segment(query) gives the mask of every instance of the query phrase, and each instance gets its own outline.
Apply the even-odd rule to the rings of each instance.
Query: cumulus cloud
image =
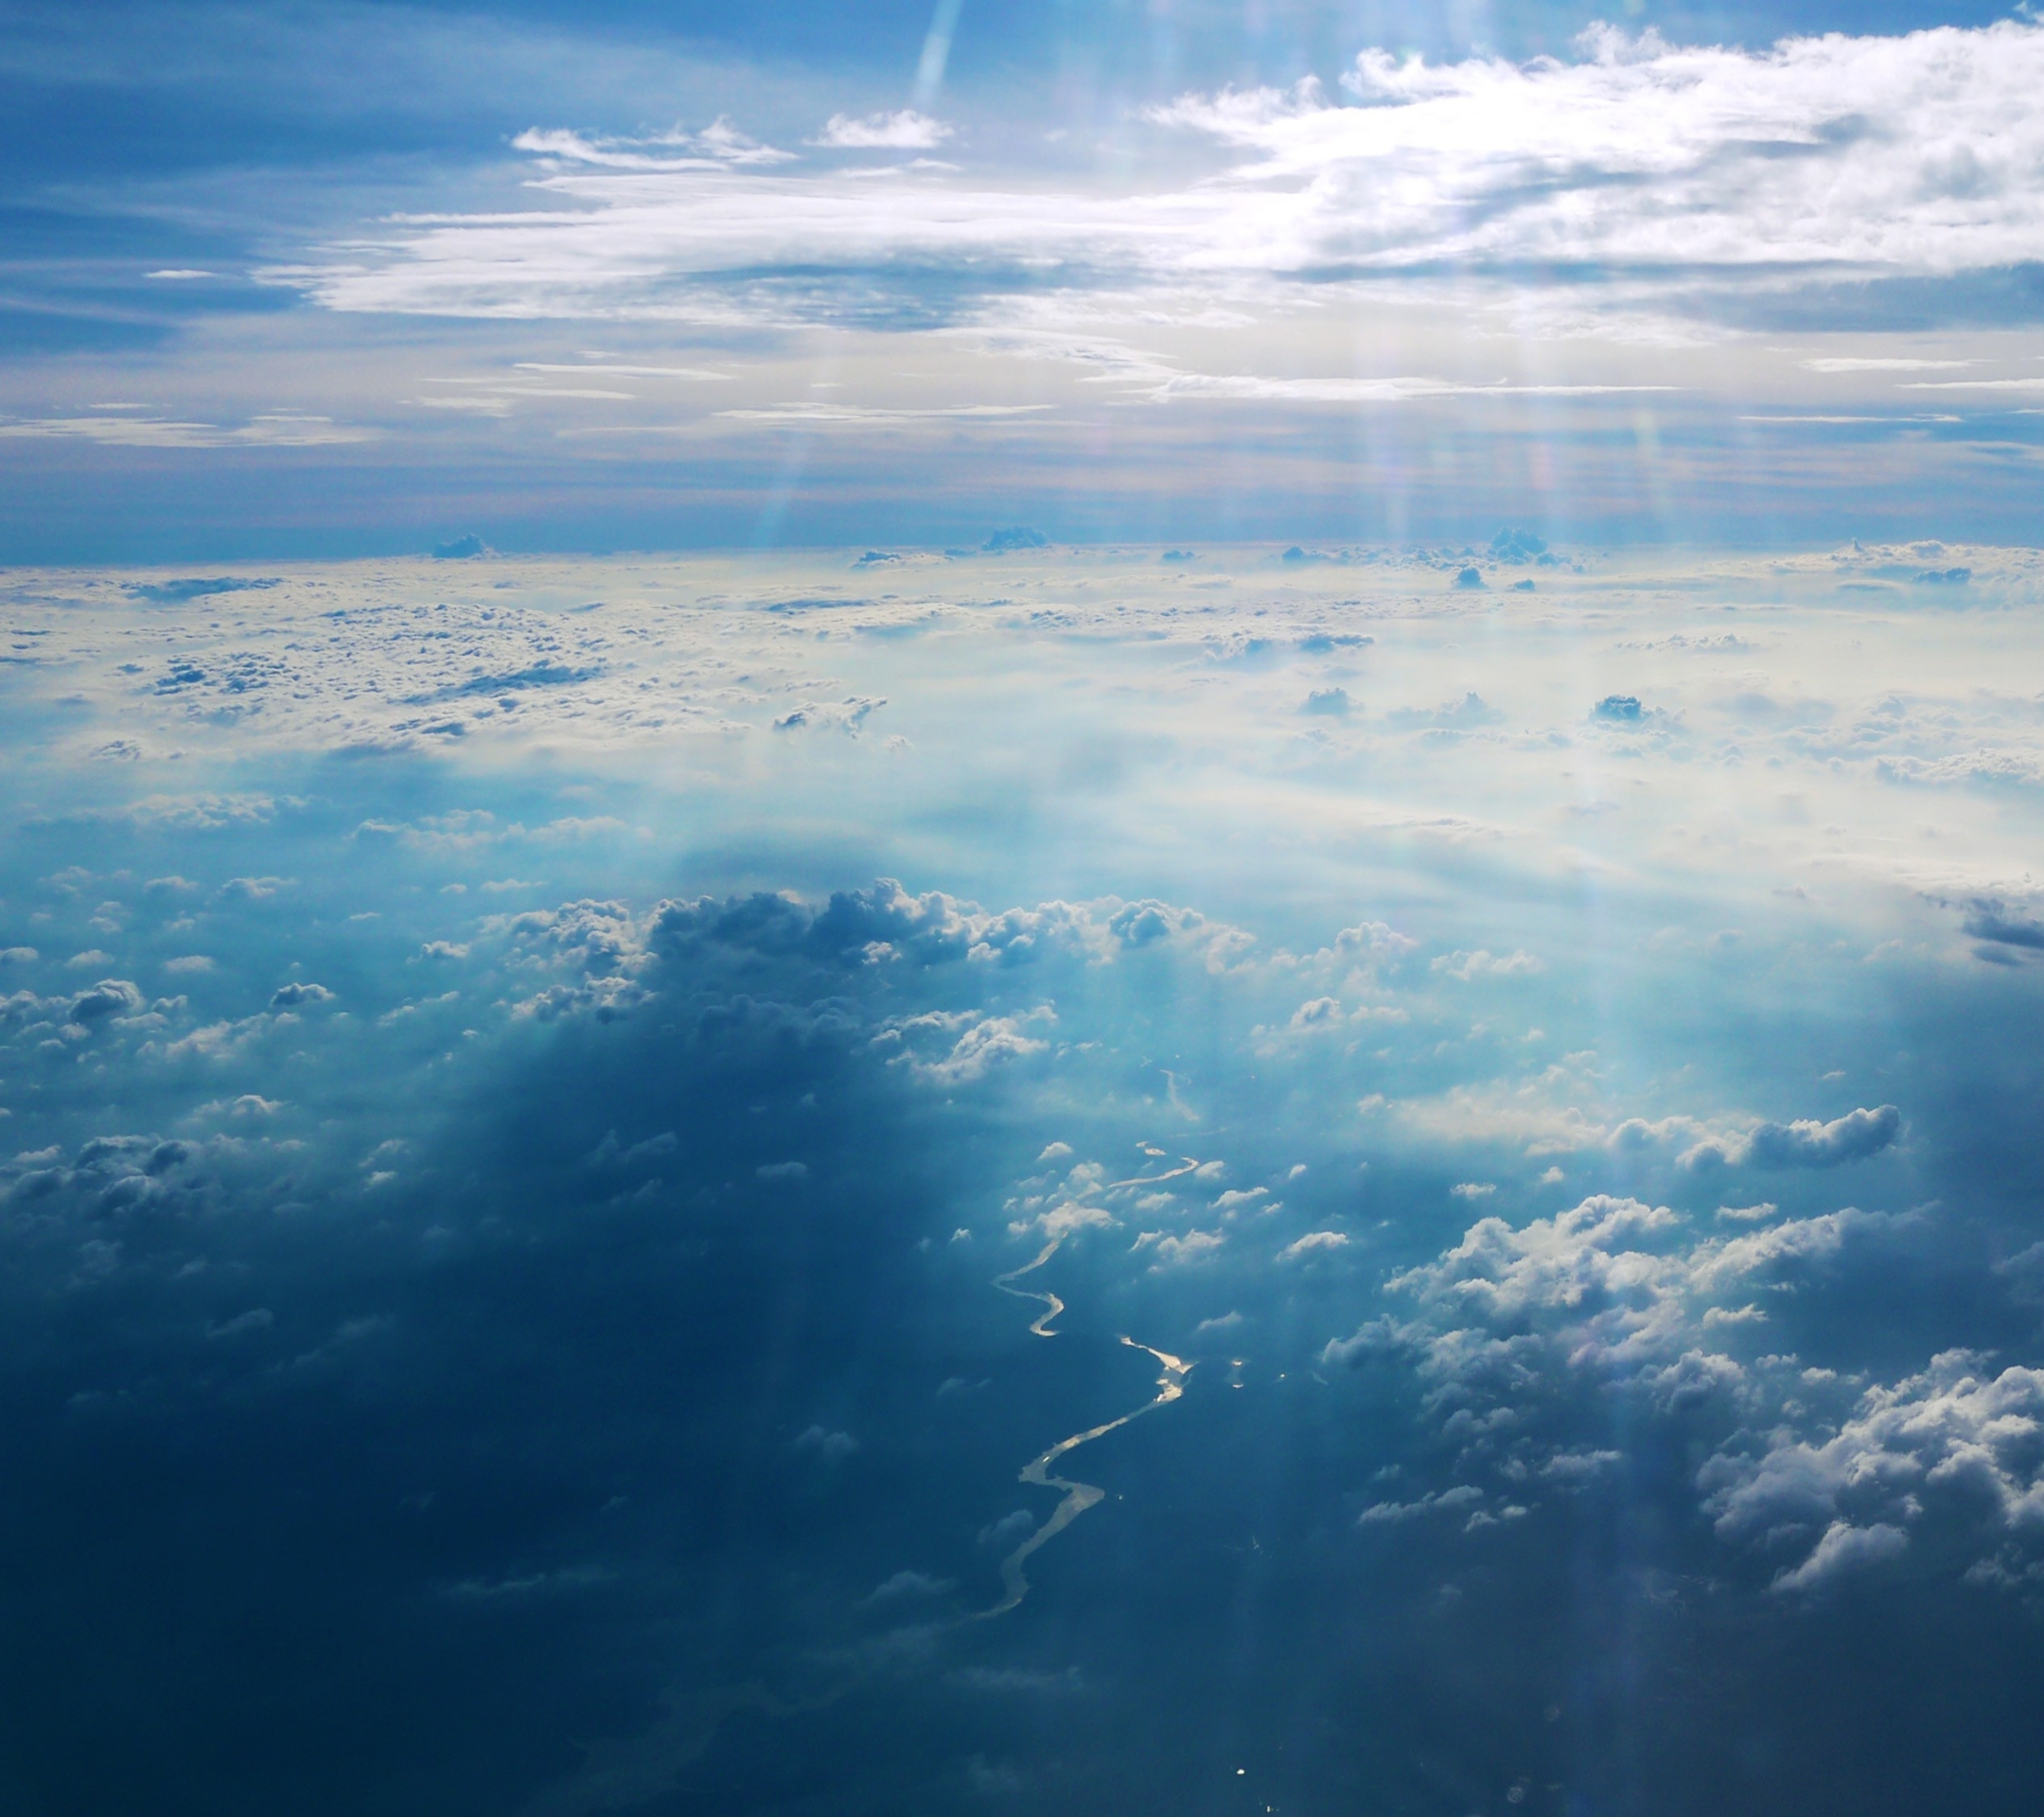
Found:
[[[273,1011],[292,1010],[327,1003],[334,1000],[336,994],[326,986],[310,981],[291,981],[277,988],[269,999],[269,1006]]]
[[[1031,1024],[1052,1019],[1048,1008],[1026,1015],[988,1016],[935,1012],[892,1022],[874,1038],[875,1048],[895,1050],[890,1057],[927,1081],[942,1085],[970,1084],[985,1077],[991,1068],[1047,1052],[1049,1043],[1026,1032]],[[938,1047],[934,1055],[918,1050],[926,1037],[934,1037]]]
[[[2016,1366],[1994,1371],[1974,1352],[1947,1351],[1896,1383],[1860,1387],[1758,1345],[1771,1324],[1753,1291],[1806,1288],[1855,1242],[1877,1244],[1911,1227],[1910,1220],[1846,1209],[1736,1236],[1695,1235],[1676,1211],[1631,1199],[1595,1196],[1562,1213],[1516,1227],[1486,1217],[1436,1260],[1392,1277],[1387,1290],[1415,1303],[1413,1317],[1383,1314],[1325,1348],[1328,1366],[1396,1362],[1417,1369],[1428,1418],[1463,1446],[1458,1474],[1495,1471],[1500,1481],[1575,1488],[1593,1481],[1618,1457],[1566,1435],[1573,1423],[1603,1424],[1602,1398],[1630,1397],[1640,1419],[1682,1423],[1707,1455],[1694,1480],[1699,1504],[1722,1543],[1740,1551],[1795,1551],[1771,1579],[1782,1593],[1812,1591],[1895,1555],[1917,1528],[1936,1533],[1938,1552],[1961,1569],[2044,1541],[2044,1372]],[[1389,1504],[1377,1520],[1407,1519],[1432,1503]]]
[[[1902,1528],[1879,1522],[1864,1528],[1835,1521],[1825,1531],[1815,1549],[1798,1566],[1781,1571],[1774,1579],[1773,1588],[1779,1592],[1814,1591],[1828,1586],[1843,1576],[1861,1572],[1899,1555],[1907,1547],[1908,1536]]]
[[[1906,1528],[1930,1520],[1983,1550],[2013,1535],[2035,1539],[2044,1528],[2044,1462],[2036,1440],[2044,1426],[2044,1371],[2014,1367],[1991,1373],[1975,1352],[1940,1353],[1921,1373],[1866,1390],[1849,1417],[1828,1437],[1776,1430],[1757,1449],[1729,1448],[1709,1460],[1699,1478],[1717,1529],[1728,1539],[1752,1540],[1815,1529],[1824,1535],[1806,1562],[1815,1568],[1806,1581],[1789,1574],[1783,1587],[1805,1588],[1854,1564],[1898,1551]],[[1884,1528],[1896,1537],[1870,1544],[1853,1532]]]
[[[1139,1234],[1131,1249],[1136,1252],[1148,1252],[1153,1258],[1153,1269],[1207,1261],[1225,1244],[1225,1233],[1194,1231],[1176,1235],[1150,1229]]]
[[[1683,1165],[1698,1169],[1723,1166],[1752,1166],[1765,1169],[1832,1168],[1869,1157],[1892,1146],[1901,1131],[1901,1112],[1893,1104],[1871,1109],[1861,1107],[1827,1123],[1805,1119],[1789,1123],[1761,1122],[1740,1137],[1702,1141],[1683,1155]]]
[[[132,980],[106,979],[71,999],[68,1015],[71,1022],[83,1027],[91,1027],[141,1011],[145,998]]]

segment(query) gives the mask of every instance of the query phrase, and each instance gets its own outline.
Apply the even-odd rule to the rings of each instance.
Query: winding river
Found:
[[[1019,1473],[1018,1480],[1028,1485],[1063,1491],[1062,1498],[1049,1518],[1001,1561],[1002,1598],[975,1618],[987,1619],[1008,1613],[1022,1602],[1031,1589],[1024,1567],[1033,1553],[1105,1496],[1101,1487],[1052,1474],[1049,1468],[1069,1453],[1180,1397],[1192,1364],[1123,1335],[1120,1342],[1154,1356],[1161,1367],[1156,1394],[1141,1405],[1118,1418],[1062,1439],[1032,1459]],[[1013,1287],[1010,1283],[1044,1265],[1064,1242],[1061,1236],[1052,1239],[1031,1261],[996,1279],[993,1284],[1014,1297],[1041,1301],[1047,1309],[1029,1327],[1033,1335],[1055,1337],[1048,1325],[1065,1308],[1055,1294]]]

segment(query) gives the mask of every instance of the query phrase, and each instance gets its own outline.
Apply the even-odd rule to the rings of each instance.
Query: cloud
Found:
[[[194,599],[254,591],[265,591],[277,587],[281,583],[273,578],[218,577],[189,577],[151,583],[130,583],[125,590],[134,598],[159,604],[181,604]]]
[[[828,1463],[839,1462],[855,1454],[861,1448],[859,1440],[849,1432],[829,1429],[819,1424],[811,1424],[793,1440],[794,1449]]]
[[[1180,1235],[1153,1230],[1140,1233],[1131,1247],[1134,1252],[1150,1252],[1154,1270],[1208,1261],[1226,1242],[1225,1233],[1192,1231]]]
[[[962,1017],[940,1013],[907,1018],[883,1031],[875,1045],[892,1045],[931,1034],[950,1046],[929,1059],[907,1048],[894,1055],[921,1077],[940,1085],[968,1084],[983,1079],[992,1067],[1047,1052],[1049,1043],[1023,1032],[1031,1022],[1049,1016],[1046,1010],[1028,1016]]]
[[[794,155],[752,139],[722,115],[695,134],[678,127],[666,132],[635,138],[587,134],[560,129],[530,129],[514,137],[513,147],[558,164],[659,173],[776,165],[792,161]]]
[[[378,439],[377,431],[335,423],[328,417],[281,412],[256,416],[233,429],[209,423],[146,416],[52,417],[0,420],[0,438],[79,440],[105,446],[149,450],[173,449],[320,448],[362,443]]]
[[[1806,1561],[1817,1565],[1811,1583],[1839,1568],[1901,1550],[1893,1539],[1868,1543],[1839,1532],[1848,1521],[1888,1526],[1898,1538],[1905,1526],[1930,1522],[1984,1548],[2005,1536],[2035,1535],[2044,1526],[2044,1460],[2037,1456],[2035,1437],[2044,1422],[2044,1371],[2013,1367],[1991,1375],[1973,1352],[1952,1351],[1937,1355],[1923,1371],[1889,1386],[1869,1387],[1846,1420],[1827,1438],[1777,1430],[1757,1454],[1728,1449],[1707,1462],[1698,1479],[1719,1536],[1736,1541],[1816,1526],[1824,1535]]]
[[[1440,1491],[1430,1492],[1413,1501],[1375,1503],[1366,1506],[1357,1517],[1357,1525],[1364,1526],[1391,1526],[1401,1525],[1437,1512],[1460,1512],[1481,1503],[1485,1497],[1481,1490],[1470,1485],[1458,1485]]]
[[[1103,1207],[1068,1199],[1060,1203],[1032,1219],[1011,1225],[1010,1229],[1017,1234],[1030,1229],[1037,1230],[1047,1238],[1062,1238],[1088,1228],[1111,1227],[1115,1222],[1113,1215]]]
[[[1903,1528],[1880,1523],[1861,1528],[1842,1522],[1833,1522],[1809,1556],[1800,1564],[1778,1574],[1771,1586],[1778,1592],[1809,1592],[1828,1587],[1841,1577],[1859,1573],[1900,1555],[1907,1548],[1908,1537]]]
[[[1896,1106],[1885,1105],[1873,1109],[1859,1108],[1827,1123],[1805,1119],[1787,1124],[1762,1121],[1741,1137],[1702,1141],[1681,1157],[1683,1165],[1694,1169],[1747,1165],[1772,1170],[1834,1167],[1867,1158],[1894,1145],[1901,1131],[1901,1116]]]
[[[1524,951],[1515,951],[1507,955],[1495,956],[1483,948],[1471,952],[1456,952],[1432,961],[1431,969],[1449,978],[1467,982],[1487,979],[1530,976],[1544,971],[1544,963],[1535,956]]]
[[[931,268],[964,276],[936,308],[955,318],[990,320],[1044,281],[1204,299],[1270,297],[1338,281],[1439,288],[1566,272],[1643,305],[1657,292],[1783,289],[1848,275],[1932,277],[2016,266],[2035,254],[2044,210],[2031,175],[2044,149],[2033,98],[2044,71],[2044,32],[2012,19],[1982,27],[1788,39],[1766,50],[1678,45],[1593,26],[1572,60],[1476,57],[1443,65],[1366,49],[1342,79],[1354,104],[1332,103],[1317,84],[1188,94],[1141,116],[1161,161],[1181,134],[1195,142],[1197,179],[1109,190],[803,168],[730,125],[629,140],[535,128],[513,142],[537,161],[533,182],[549,207],[390,225],[318,261],[267,273],[339,309],[503,316],[633,314],[697,322],[731,321],[747,295],[772,319],[870,320],[875,283],[896,290],[905,319],[929,320]],[[831,118],[824,144],[894,150],[932,147],[947,130],[918,111]],[[1347,379],[1247,380],[1257,386],[1343,384]]]
[[[264,1308],[257,1308],[235,1316],[221,1323],[208,1326],[206,1335],[213,1339],[223,1339],[240,1336],[267,1330],[274,1324],[273,1313]]]
[[[315,982],[292,981],[278,987],[268,1001],[272,1010],[292,1010],[333,1001],[336,994],[326,987]]]
[[[137,986],[131,980],[109,979],[101,980],[71,1000],[68,1014],[72,1024],[89,1027],[140,1011],[145,1000]]]
[[[909,150],[936,148],[953,135],[951,126],[908,109],[859,117],[839,114],[830,116],[818,142],[832,148]]]
[[[1018,1508],[980,1529],[977,1541],[980,1546],[998,1551],[1006,1550],[1033,1531],[1036,1524],[1033,1514],[1028,1508]]]
[[[864,1598],[864,1606],[874,1607],[896,1601],[925,1599],[944,1595],[957,1587],[953,1579],[938,1578],[924,1572],[904,1569],[881,1583]]]
[[[1964,368],[1977,362],[1966,360],[1944,360],[1909,357],[1859,356],[1829,356],[1802,360],[1799,363],[1804,369],[1827,374],[1894,371],[1913,371]]]
[[[1290,1261],[1348,1246],[1350,1239],[1344,1233],[1331,1230],[1318,1230],[1304,1234],[1278,1251],[1279,1260]]]
[[[1807,1591],[1900,1552],[1905,1535],[1920,1526],[1955,1569],[2036,1543],[2044,1531],[2044,1456],[2034,1440],[2044,1425],[2044,1371],[2014,1366],[1994,1373],[1971,1351],[1942,1351],[1923,1370],[1888,1385],[1859,1386],[1762,1348],[1773,1321],[1749,1298],[1754,1289],[1809,1290],[1855,1242],[1870,1259],[1912,1227],[1912,1220],[1845,1209],[1734,1237],[1691,1235],[1678,1213],[1635,1200],[1595,1196],[1559,1215],[1516,1227],[1486,1217],[1436,1260],[1391,1278],[1387,1292],[1415,1302],[1412,1318],[1383,1314],[1325,1348],[1327,1366],[1392,1362],[1416,1368],[1430,1419],[1463,1446],[1460,1474],[1494,1468],[1507,1482],[1587,1480],[1595,1432],[1608,1421],[1607,1396],[1629,1396],[1640,1419],[1681,1425],[1705,1459],[1693,1479],[1700,1508],[1720,1541],[1738,1549],[1803,1549],[1773,1576],[1777,1591]],[[1410,1519],[1429,1503],[1389,1504],[1377,1520]]]

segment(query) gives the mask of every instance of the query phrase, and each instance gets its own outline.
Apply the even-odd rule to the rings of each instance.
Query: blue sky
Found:
[[[1839,535],[2016,537],[2035,476],[2038,285],[2032,26],[1993,9],[1658,9],[1195,7],[987,9],[749,8],[741,22],[682,8],[13,7],[0,73],[11,261],[0,315],[0,455],[9,470],[3,548],[14,560],[397,552],[472,531],[505,549],[943,543],[1015,520],[1066,538],[1466,536],[1506,520],[1622,541],[1800,544]]]

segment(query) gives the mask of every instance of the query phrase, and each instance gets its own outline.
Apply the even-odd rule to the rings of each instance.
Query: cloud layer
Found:
[[[1715,290],[1882,277],[1937,277],[2022,264],[2044,249],[2044,136],[2029,100],[2044,69],[2044,29],[2009,20],[1986,27],[1787,40],[1767,51],[1678,46],[1595,27],[1571,62],[1425,63],[1369,49],[1343,79],[1340,104],[1314,84],[1188,96],[1145,115],[1164,173],[1174,141],[1211,168],[1121,189],[900,171],[889,177],[793,159],[722,124],[692,138],[603,143],[552,129],[523,134],[542,205],[526,212],[405,223],[303,270],[274,273],[339,310],[503,316],[647,316],[716,327],[763,319],[910,326],[999,321],[1048,289],[1172,298],[1183,309],[1231,298],[1302,302],[1336,282],[1497,283],[1605,293],[1630,306],[1703,309]],[[941,123],[908,112],[830,120],[818,144],[835,149],[930,148],[946,135]]]

